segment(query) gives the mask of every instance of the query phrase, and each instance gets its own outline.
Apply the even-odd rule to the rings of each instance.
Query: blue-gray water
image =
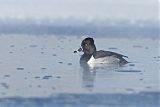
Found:
[[[84,53],[73,53],[73,51],[79,48],[81,41],[89,35],[78,36],[80,35],[64,35],[47,34],[45,35],[24,34],[20,33],[20,34],[1,33],[0,40],[0,79],[0,107],[24,107],[28,106],[35,107],[72,107],[78,106],[79,107],[91,107],[89,106],[98,107],[96,106],[105,107],[107,106],[112,107],[158,107],[160,91],[159,85],[159,68],[160,59],[159,48],[159,39],[156,32],[153,33],[153,37],[148,35],[145,38],[145,33],[140,33],[136,34],[136,31],[129,36],[125,35],[127,31],[125,31],[123,37],[108,36],[102,36],[90,35],[94,37],[97,50],[107,50],[117,52],[125,55],[129,57],[128,61],[132,63],[119,67],[120,66],[102,65],[93,65],[81,66],[79,63],[79,58]]]

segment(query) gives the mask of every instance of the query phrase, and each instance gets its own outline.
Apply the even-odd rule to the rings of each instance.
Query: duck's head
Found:
[[[93,38],[87,37],[89,38],[86,38],[82,41],[81,46],[82,47],[78,50],[82,50],[84,53],[85,54],[91,54],[91,55],[95,53],[96,51],[96,46],[95,46]]]

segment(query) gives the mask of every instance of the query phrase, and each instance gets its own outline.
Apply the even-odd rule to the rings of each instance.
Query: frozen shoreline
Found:
[[[70,107],[91,107],[89,106],[96,107],[107,107],[105,106],[114,107],[158,107],[160,103],[159,100],[160,93],[152,92],[141,92],[143,93],[131,94],[56,94],[52,96],[43,98],[26,98],[20,97],[2,98],[0,100],[0,106],[3,107],[24,107],[28,106],[41,107],[67,107],[65,106]]]

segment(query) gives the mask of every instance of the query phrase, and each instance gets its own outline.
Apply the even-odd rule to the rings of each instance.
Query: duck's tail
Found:
[[[124,55],[121,57],[125,57],[127,58],[129,57]]]
[[[129,63],[126,59],[122,58],[120,58],[120,63],[121,65],[125,65],[125,64]],[[126,57],[128,58],[127,55]]]

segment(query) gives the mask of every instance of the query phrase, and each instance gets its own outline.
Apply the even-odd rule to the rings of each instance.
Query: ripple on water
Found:
[[[11,52],[10,50],[9,54],[13,54],[12,50]]]
[[[29,78],[25,77],[24,77],[25,80]]]
[[[39,88],[43,87],[41,85],[37,85],[38,89]]]
[[[133,48],[142,48],[142,46],[140,45],[133,45]]]
[[[0,85],[6,89],[9,89],[9,85],[6,83],[0,83]]]
[[[40,76],[36,76],[33,78],[38,79],[40,78]]]
[[[58,56],[55,54],[51,55],[54,56]]]
[[[62,77],[60,76],[56,76],[56,78],[60,79]]]
[[[4,75],[4,77],[10,77],[10,75]]]
[[[143,75],[142,71],[140,74],[141,75]]]
[[[149,47],[145,47],[145,49],[149,49]]]
[[[149,89],[153,88],[150,86],[145,87],[148,89]]]
[[[38,47],[38,45],[30,45],[29,47],[33,48]]]
[[[50,76],[44,76],[43,79],[48,79],[52,78],[52,75],[48,75]]]
[[[18,67],[17,70],[24,70],[24,68]]]
[[[41,52],[41,54],[44,54],[44,52]]]
[[[139,70],[117,70],[117,72],[142,72]]]
[[[15,47],[15,45],[10,45],[10,47]]]
[[[60,61],[60,62],[57,63],[62,64],[64,63]]]
[[[117,50],[119,48],[114,47],[110,47],[107,49],[112,50]]]
[[[72,65],[72,63],[68,63],[67,65]]]
[[[45,70],[48,69],[44,67],[40,69]]]
[[[134,89],[130,88],[126,88],[125,90],[129,92],[134,92]]]
[[[56,90],[56,87],[52,86],[51,88],[52,90]]]
[[[157,63],[158,62],[160,61],[160,56],[155,56],[153,57]]]
[[[135,64],[129,64],[129,66],[135,66]]]

